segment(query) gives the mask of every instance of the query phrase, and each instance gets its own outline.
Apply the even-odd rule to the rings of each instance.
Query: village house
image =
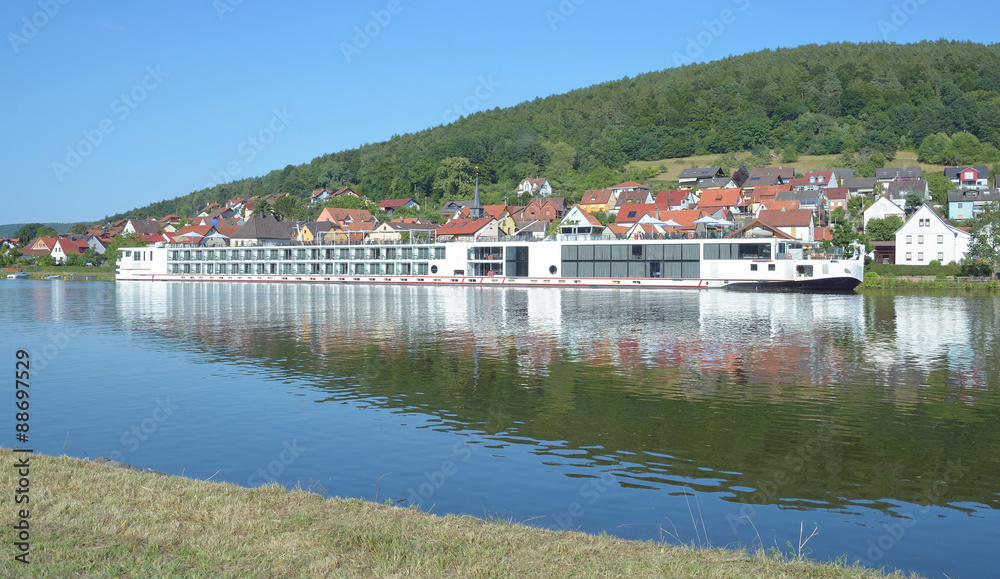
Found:
[[[747,180],[743,183],[742,188],[745,195],[749,196],[757,186],[770,186],[786,184],[794,177],[794,167],[763,167],[759,168],[750,169]]]
[[[608,214],[612,208],[616,206],[616,199],[611,189],[599,189],[597,190],[586,190],[583,195],[578,205],[591,214],[601,212]]]
[[[462,210],[466,208],[471,208],[473,204],[473,200],[454,200],[444,203],[439,211],[439,215],[448,219],[454,218],[460,216]]]
[[[876,201],[863,211],[863,229],[867,226],[868,222],[873,219],[883,219],[890,215],[897,215],[901,220],[905,220],[905,213],[900,206],[892,202],[889,198],[884,195],[880,195]]]
[[[139,219],[129,219],[123,226],[121,232],[122,234],[137,233],[140,235],[154,234],[158,232],[160,228],[160,222],[155,220],[150,221]]]
[[[442,240],[473,241],[481,238],[494,239],[498,238],[499,233],[497,220],[489,216],[478,219],[457,219],[450,221],[438,228],[436,235],[437,239]]]
[[[327,207],[323,209],[317,219],[318,222],[323,221],[328,221],[336,223],[341,226],[348,225],[354,223],[368,223],[377,222],[373,215],[366,209],[351,209]]]
[[[553,191],[547,179],[543,178],[525,178],[516,188],[517,193],[522,194],[527,193],[532,196],[538,195],[545,197],[551,196]]]
[[[709,214],[715,214],[721,209],[725,209],[732,214],[742,213],[746,211],[747,204],[741,189],[712,189],[701,191],[700,199],[697,204],[698,209]]]
[[[955,220],[965,220],[979,217],[988,203],[1000,202],[1000,189],[989,189],[987,190],[953,190],[947,192],[948,206],[948,218]]]
[[[830,187],[826,189],[825,193],[828,211],[832,213],[837,208],[847,211],[847,201],[849,197],[849,192],[847,187]]]
[[[609,188],[617,196],[619,196],[625,192],[649,192],[650,188],[633,181],[629,181],[620,183]]]
[[[744,193],[747,197],[747,201],[748,212],[755,215],[763,208],[769,208],[768,205],[775,201],[779,193],[791,191],[791,186],[787,184],[781,184],[777,185],[759,185],[754,187],[748,196],[744,187]]]
[[[621,206],[628,204],[648,204],[654,202],[654,198],[649,189],[641,189],[637,190],[626,190],[618,192],[616,196],[615,206],[611,212],[617,212]]]
[[[332,192],[326,189],[319,189],[312,192],[310,196],[310,204],[315,205],[324,203],[333,197]]]
[[[922,171],[921,167],[904,167],[900,168],[879,168],[875,170],[875,178],[878,183],[887,183],[895,181],[901,181],[918,180],[922,178]]]
[[[538,198],[532,199],[522,212],[522,219],[529,221],[539,220],[544,221],[550,224],[556,220],[562,218],[565,214],[564,198],[554,198]]]
[[[662,190],[657,193],[655,200],[655,204],[669,210],[687,209],[696,208],[699,198],[692,190]]]
[[[877,179],[873,177],[871,178],[846,178],[841,181],[841,186],[847,188],[850,196],[865,195],[874,195],[875,193],[877,183]]]
[[[812,242],[815,238],[815,223],[812,211],[805,209],[795,210],[761,210],[757,218],[760,222],[770,225],[793,238],[806,242]]]
[[[698,189],[715,189],[736,188],[737,186],[731,177],[718,177],[716,178],[703,180],[698,183]]]
[[[836,173],[831,169],[826,171],[812,171],[807,173],[801,178],[793,179],[789,181],[794,191],[803,191],[824,189],[831,186],[838,186]]]
[[[389,215],[392,215],[395,210],[401,208],[408,208],[416,210],[420,210],[420,206],[413,198],[405,198],[403,199],[388,199],[379,201],[378,206]]]
[[[903,265],[929,265],[933,259],[943,264],[961,261],[968,251],[971,237],[969,233],[951,225],[929,205],[925,204],[916,210],[896,233],[896,263]]]
[[[68,257],[81,254],[89,248],[87,242],[81,239],[75,240],[63,237],[55,239],[50,255],[55,263],[64,263]]]
[[[911,192],[918,195],[922,203],[930,199],[928,183],[923,180],[909,180],[905,181],[891,181],[885,184],[885,196],[905,211],[912,209],[907,207],[906,196]]]
[[[569,210],[560,223],[560,232],[565,235],[599,235],[603,230],[603,226],[598,219],[578,205]]]
[[[246,247],[259,245],[265,242],[287,242],[291,240],[290,235],[283,224],[274,217],[255,214],[230,237],[230,245],[234,247]]]
[[[987,167],[982,166],[976,167],[952,167],[944,169],[944,175],[956,185],[956,189],[962,190],[975,189],[985,189],[989,187],[989,171]]]
[[[688,168],[681,171],[678,178],[679,188],[686,188],[690,189],[698,187],[701,181],[711,179],[725,177],[722,167],[715,167]]]

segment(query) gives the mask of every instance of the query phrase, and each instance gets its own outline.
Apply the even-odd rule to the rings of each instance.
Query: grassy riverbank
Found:
[[[48,267],[28,266],[23,270],[28,273],[30,279],[43,279],[48,276],[58,275],[62,279],[66,279],[68,275],[83,276],[93,276],[95,281],[115,281],[115,265],[110,266],[96,267],[74,266],[54,266]]]
[[[864,289],[883,289],[902,288],[925,289],[950,289],[1000,291],[1000,280],[979,280],[972,278],[963,278],[947,276],[884,276],[866,275],[860,287]]]
[[[185,576],[205,577],[432,576],[490,577],[555,576],[614,577],[882,577],[880,573],[859,568],[793,561],[779,555],[717,549],[700,550],[577,533],[548,531],[497,519],[430,515],[415,509],[393,507],[352,499],[326,499],[316,494],[271,486],[249,489],[225,484],[114,469],[74,458],[30,455],[30,479],[32,564],[26,566],[12,560],[15,553],[11,531],[16,512],[12,497],[17,484],[14,468],[0,468],[5,552],[0,567],[2,576],[39,577],[57,576],[118,577]],[[14,464],[14,452],[0,448],[0,463]]]

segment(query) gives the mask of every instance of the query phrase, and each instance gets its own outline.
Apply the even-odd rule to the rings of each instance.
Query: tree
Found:
[[[890,215],[882,218],[871,219],[865,227],[865,236],[868,241],[891,241],[895,239],[895,234],[903,225],[902,219],[897,215]]]
[[[20,251],[17,248],[9,247],[5,245],[0,245],[0,266],[6,267],[13,266],[21,255]]]
[[[986,205],[980,217],[975,220],[970,230],[971,239],[967,256],[972,260],[980,260],[988,265],[991,272],[997,272],[1000,268],[1000,202],[995,201]]]
[[[935,204],[942,206],[947,206],[947,192],[955,188],[955,184],[942,173],[936,172],[925,174],[925,178],[928,184],[931,196]]]
[[[433,189],[438,199],[462,198],[472,193],[474,189],[474,168],[469,160],[464,157],[447,157],[440,162],[435,172]]]
[[[133,232],[125,235],[118,234],[107,246],[104,256],[113,263],[117,262],[120,257],[120,249],[126,247],[145,247],[149,244],[142,235]]]
[[[54,228],[39,223],[31,223],[23,226],[15,233],[14,237],[19,240],[22,246],[27,244],[30,241],[38,237],[53,237],[59,235]]]
[[[923,205],[928,200],[924,198],[923,193],[918,193],[911,188],[906,191],[904,197],[906,212],[909,214],[913,213]]]
[[[306,216],[309,211],[305,207],[303,202],[297,197],[289,195],[278,198],[275,202],[273,208],[273,212],[276,218],[280,220],[298,220]]]
[[[76,235],[80,235],[84,233],[87,229],[86,225],[82,223],[76,223],[70,227],[69,232]]]

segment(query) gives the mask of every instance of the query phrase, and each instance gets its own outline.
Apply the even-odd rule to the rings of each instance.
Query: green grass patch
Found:
[[[328,499],[316,494],[272,485],[249,489],[227,484],[114,469],[78,459],[31,454],[32,562],[29,567],[12,560],[14,548],[9,532],[3,542],[7,555],[0,562],[0,577],[148,577],[171,576],[212,577],[445,577],[768,577],[867,578],[887,576],[880,572],[842,564],[801,561],[786,553],[712,548],[702,549],[536,528],[501,520],[489,521],[466,516],[435,516],[413,508],[401,508],[352,499]],[[15,468],[0,469],[0,487],[14,489]],[[14,452],[0,447],[0,463],[14,464]],[[13,516],[14,505],[9,498],[2,502],[7,520]]]

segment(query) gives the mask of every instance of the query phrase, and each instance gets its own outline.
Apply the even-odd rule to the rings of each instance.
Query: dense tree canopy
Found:
[[[286,192],[304,200],[311,190],[346,185],[374,200],[402,197],[439,199],[470,194],[470,167],[478,166],[483,193],[499,198],[527,176],[546,176],[558,195],[574,198],[587,188],[608,186],[622,176],[620,169],[630,161],[757,150],[777,150],[788,160],[800,154],[839,154],[855,162],[861,177],[892,158],[898,149],[919,150],[922,158],[956,162],[987,161],[1000,145],[1000,45],[941,41],[904,45],[883,43],[810,45],[791,49],[768,50],[621,79],[509,107],[476,113],[449,124],[336,153],[324,154],[307,163],[224,184],[118,215],[113,218],[190,214],[203,205],[232,198]],[[604,170],[607,180],[593,178]]]

